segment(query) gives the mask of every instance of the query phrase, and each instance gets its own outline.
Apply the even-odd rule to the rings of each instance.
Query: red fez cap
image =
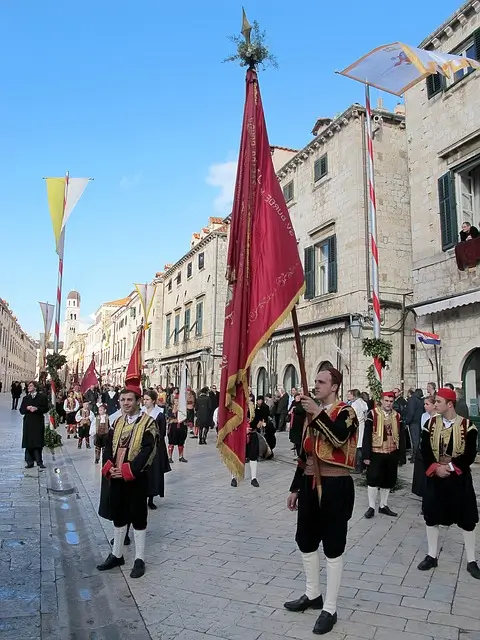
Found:
[[[136,385],[130,384],[131,385],[126,385],[122,391],[123,393],[128,392],[134,393],[136,396],[140,397],[142,394],[140,387]]]
[[[387,392],[383,392],[383,397],[386,398],[386,397],[391,398],[395,398],[395,393],[392,391],[385,391]]]
[[[455,391],[450,389],[451,388],[441,388],[436,391],[436,395],[448,401],[456,402],[457,398]]]

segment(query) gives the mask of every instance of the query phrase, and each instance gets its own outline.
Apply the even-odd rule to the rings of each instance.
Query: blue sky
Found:
[[[82,294],[82,317],[87,320],[103,301],[128,295],[134,282],[146,282],[168,262],[174,262],[187,251],[191,234],[205,225],[210,215],[227,215],[240,132],[244,92],[244,69],[221,61],[234,50],[226,37],[240,30],[242,4],[226,0],[163,2],[156,0],[83,0],[79,3],[50,0],[3,0],[0,6],[0,297],[7,299],[25,329],[37,337],[42,325],[38,300],[54,302],[58,268],[43,176],[64,175],[67,168],[73,177],[94,177],[67,225],[64,294],[74,287]],[[317,117],[334,115],[364,97],[362,85],[333,74],[375,46],[397,40],[416,45],[461,5],[458,0],[419,3],[415,0],[375,5],[347,0],[342,4],[309,0],[294,3],[284,0],[246,0],[247,15],[267,31],[269,45],[279,61],[279,70],[265,70],[260,79],[271,144],[299,148],[311,139],[310,132]],[[387,97],[387,107],[396,103]]]

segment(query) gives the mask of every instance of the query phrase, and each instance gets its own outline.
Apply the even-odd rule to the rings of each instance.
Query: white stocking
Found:
[[[467,531],[463,530],[464,543],[465,547],[465,551],[467,559],[467,563],[475,562],[475,530],[471,531]]]
[[[134,529],[135,551],[135,559],[144,560],[145,548],[146,530],[138,530]]]
[[[426,530],[428,546],[428,555],[433,558],[437,558],[438,549],[439,527],[437,526],[426,526]]]
[[[256,479],[257,469],[257,461],[250,461],[249,464],[250,464],[251,480]]]
[[[127,530],[127,525],[122,527],[114,527],[114,536],[113,547],[112,552],[115,557],[120,558],[123,556],[124,541]]]
[[[387,505],[390,489],[380,489],[380,507],[386,507]]]
[[[332,559],[328,558],[326,559],[327,567],[327,577],[326,598],[322,609],[333,615],[336,611],[337,599],[341,583],[343,568],[343,556]]]
[[[321,595],[320,580],[320,560],[318,551],[310,553],[301,553],[306,580],[306,586],[305,595],[311,600],[313,600]]]
[[[376,501],[378,489],[376,487],[372,487],[368,486],[368,499],[369,507],[375,510],[376,505]]]

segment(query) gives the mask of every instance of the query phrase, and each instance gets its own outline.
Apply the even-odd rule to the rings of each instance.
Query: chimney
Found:
[[[323,118],[319,118],[316,122],[312,131],[312,134],[315,136],[319,135],[321,132],[331,124],[332,120],[333,119],[325,117]]]
[[[401,103],[397,103],[397,104],[395,107],[394,112],[396,115],[400,115],[405,116],[406,114],[406,110],[405,105]]]

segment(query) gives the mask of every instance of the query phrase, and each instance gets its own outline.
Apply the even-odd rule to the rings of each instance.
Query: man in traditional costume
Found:
[[[320,636],[331,631],[337,620],[336,608],[343,567],[343,554],[346,546],[348,522],[352,515],[354,504],[354,484],[350,474],[355,467],[358,421],[353,408],[337,399],[338,390],[342,382],[342,374],[334,368],[318,372],[315,382],[315,395],[320,404],[308,396],[302,396],[301,401],[310,421],[303,435],[301,452],[287,503],[288,508],[293,511],[298,510],[297,521],[296,541],[301,553],[306,579],[306,592],[299,599],[285,603],[285,609],[302,612],[309,608],[322,610],[312,631]],[[326,598],[323,602],[320,584],[320,561],[318,551],[321,542],[326,557],[327,573]]]
[[[423,497],[423,513],[425,521],[428,545],[428,554],[418,566],[418,570],[425,571],[438,566],[437,558],[439,531],[439,525],[450,526],[455,523],[462,529],[463,533],[468,572],[476,579],[480,579],[480,571],[475,556],[475,529],[479,520],[476,495],[473,485],[470,467],[475,460],[477,449],[477,427],[467,419],[457,415],[455,408],[456,400],[456,392],[448,388],[440,388],[436,394],[436,410],[438,415],[431,418],[422,428],[421,450],[425,468],[426,478]]]
[[[157,428],[154,420],[147,414],[141,412],[139,402],[141,395],[140,387],[126,386],[119,396],[123,415],[117,419],[106,443],[104,454],[105,463],[102,469],[102,475],[110,480],[110,506],[114,527],[114,540],[112,552],[103,563],[97,566],[98,570],[103,571],[124,565],[123,548],[127,525],[131,523],[134,531],[135,549],[135,559],[130,578],[138,578],[144,575],[145,571],[144,553],[148,512],[147,504],[148,486],[148,477],[146,471],[154,458]]]
[[[383,393],[381,407],[377,407],[370,411],[365,422],[365,427],[362,445],[363,462],[367,468],[368,500],[369,506],[364,517],[368,519],[374,517],[375,513],[378,490],[380,490],[380,496],[379,513],[393,517],[398,515],[388,507],[388,500],[390,492],[396,484],[398,472],[398,464],[405,464],[405,435],[404,426],[400,414],[393,409],[396,394],[392,391]]]

